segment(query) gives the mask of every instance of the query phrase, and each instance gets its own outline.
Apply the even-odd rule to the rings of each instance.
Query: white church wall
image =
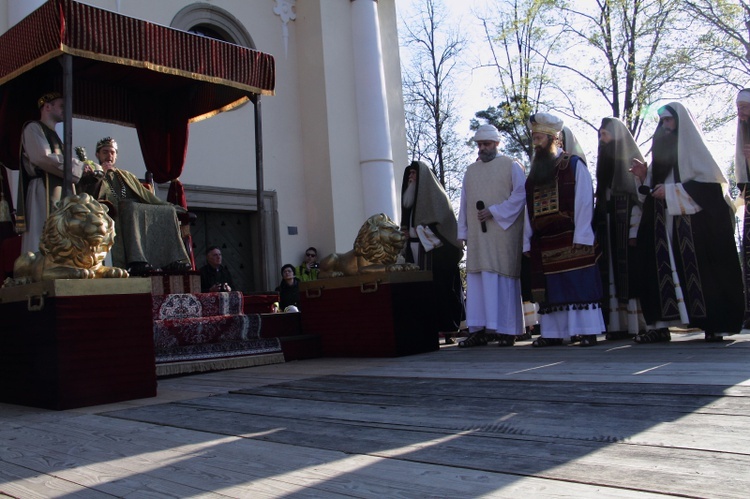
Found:
[[[276,63],[276,95],[261,97],[264,147],[264,185],[266,190],[277,192],[280,261],[298,264],[307,246],[316,246],[321,256],[334,251],[348,251],[360,226],[368,214],[364,214],[364,192],[360,165],[354,76],[350,0],[296,0],[296,19],[288,22],[288,37],[285,44],[282,19],[273,12],[276,0],[212,0],[208,5],[226,10],[241,23],[252,38],[257,49],[273,55]],[[185,168],[180,180],[187,185],[239,189],[255,189],[253,104],[240,108],[191,125]],[[406,159],[406,149],[396,26],[395,0],[378,0],[378,11],[388,95],[387,101],[396,178],[399,183]],[[135,129],[74,119],[74,144],[85,146],[92,158],[97,139],[109,135],[116,137],[120,146],[119,165],[141,176],[145,170]],[[84,3],[168,26],[180,10],[197,2],[186,0],[85,0]],[[13,0],[13,10],[8,0],[0,0],[0,27],[8,27],[9,12],[27,8],[29,12],[43,3],[39,0]],[[289,235],[289,226],[297,229],[297,235]]]

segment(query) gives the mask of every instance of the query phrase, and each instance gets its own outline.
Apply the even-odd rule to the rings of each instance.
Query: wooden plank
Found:
[[[424,429],[384,427],[364,422],[347,424],[310,420],[273,417],[238,417],[236,410],[211,412],[197,409],[172,407],[175,426],[205,426],[216,432],[245,435],[250,438],[312,448],[336,450],[351,454],[361,454],[491,472],[587,483],[602,486],[627,488],[637,484],[640,490],[664,493],[679,493],[717,496],[719,490],[731,497],[747,489],[748,483],[743,471],[750,463],[749,457],[664,447],[575,440],[553,437],[545,438],[503,433],[477,432],[428,432]],[[168,424],[169,416],[163,413],[158,416],[162,424]],[[614,469],[609,463],[618,463]]]
[[[12,456],[13,461],[31,470],[53,476],[89,489],[117,497],[125,497],[131,494],[165,497],[227,497],[222,493],[214,493],[213,490],[224,489],[231,491],[239,487],[239,492],[233,497],[241,497],[249,491],[243,486],[249,477],[229,472],[211,465],[205,466],[201,464],[203,448],[200,444],[187,447],[170,445],[166,449],[154,448],[147,452],[140,448],[135,453],[123,433],[116,444],[101,438],[84,438],[85,427],[72,438],[66,436],[69,425],[49,425],[55,431],[54,435],[25,428],[19,435],[18,446],[7,446],[0,451],[0,457],[5,460]],[[276,497],[297,489],[285,487],[283,483],[273,489],[269,486],[265,492],[258,490],[256,497]],[[43,448],[34,444],[41,439],[44,443]],[[201,458],[184,458],[195,454]],[[149,435],[141,435],[145,440]]]
[[[278,396],[232,395],[208,398],[153,412],[148,408],[119,415],[176,426],[217,431],[228,434],[261,435],[253,438],[372,455],[387,455],[390,448],[419,455],[418,461],[455,466],[465,466],[505,473],[528,474],[558,479],[593,480],[599,485],[628,487],[632,479],[618,471],[610,471],[588,455],[603,454],[629,468],[629,474],[641,475],[637,482],[655,492],[669,492],[659,484],[665,480],[683,493],[699,490],[709,492],[716,487],[736,492],[748,484],[741,481],[736,489],[731,488],[742,468],[750,464],[747,436],[735,436],[734,430],[745,426],[748,418],[706,414],[689,416],[700,419],[694,424],[684,422],[689,409],[632,405],[632,412],[624,413],[622,408],[599,404],[595,398],[586,403],[539,400],[507,402],[501,399],[484,399],[484,409],[463,402],[442,411],[438,400],[429,402],[420,397],[420,407],[399,405],[409,400],[398,394],[385,401],[382,396],[375,403],[288,399]],[[461,445],[440,445],[425,452],[423,442],[442,438],[456,434]],[[687,470],[695,470],[697,461],[716,481],[702,476],[698,479]],[[652,463],[670,462],[660,473],[651,473]],[[509,404],[514,418],[509,424],[498,419],[509,413]],[[378,391],[385,391],[382,379],[372,380]],[[732,452],[734,457],[716,457],[714,451]],[[470,393],[470,386],[457,386],[458,393]],[[559,396],[558,391],[548,388],[539,392]],[[577,418],[585,418],[586,424],[571,424]],[[679,425],[669,423],[682,418]],[[345,386],[347,377],[338,380]],[[506,383],[496,381],[497,388]],[[238,418],[237,413],[249,416]]]
[[[144,409],[116,414],[120,416],[157,423],[183,426],[208,408],[233,414],[245,414],[252,419],[263,417],[269,418],[269,428],[243,429],[243,433],[260,433],[271,430],[276,420],[283,420],[291,424],[310,425],[314,422],[321,424],[364,425],[378,428],[405,429],[418,431],[495,436],[507,435],[516,439],[556,438],[576,441],[646,445],[746,454],[750,440],[740,431],[747,426],[748,418],[732,418],[710,415],[690,415],[682,417],[659,417],[655,415],[636,421],[632,414],[625,414],[560,410],[540,404],[530,410],[525,410],[521,404],[514,404],[512,412],[501,410],[472,413],[462,413],[458,411],[413,411],[391,406],[360,405],[355,407],[344,404],[298,404],[288,400],[238,399],[226,400],[214,398],[186,405],[193,406],[195,410],[184,409],[190,416],[180,417],[181,409],[168,408]],[[586,417],[587,425],[560,424],[560,421],[574,420],[577,415]],[[222,429],[223,433],[233,433],[230,417],[230,427]]]
[[[650,395],[628,394],[627,399],[611,397],[604,386],[601,392],[576,393],[577,387],[555,385],[547,388],[533,384],[519,394],[517,384],[498,382],[477,386],[473,383],[465,384],[455,383],[457,393],[475,394],[479,396],[425,395],[417,386],[413,397],[407,397],[409,387],[394,383],[394,395],[385,394],[384,382],[381,378],[373,383],[381,393],[371,395],[359,392],[355,382],[351,382],[353,393],[345,394],[334,392],[293,391],[285,392],[284,387],[276,386],[238,392],[252,396],[271,396],[270,400],[259,398],[247,403],[249,410],[266,414],[273,410],[275,416],[287,417],[299,410],[305,410],[306,417],[328,418],[337,407],[343,418],[356,419],[369,418],[373,408],[389,409],[388,413],[378,417],[383,421],[397,421],[399,425],[417,421],[431,427],[445,427],[445,422],[462,421],[463,427],[450,427],[459,430],[472,430],[494,422],[498,415],[507,413],[510,405],[515,416],[510,424],[520,421],[518,431],[525,431],[534,426],[550,429],[559,426],[556,421],[579,417],[583,413],[598,437],[609,430],[609,440],[624,440],[629,435],[644,431],[654,424],[665,423],[690,416],[690,420],[681,420],[688,433],[706,427],[705,431],[696,432],[718,438],[732,424],[742,425],[747,423],[747,397],[727,397],[721,398],[692,396],[688,390],[687,395],[655,394]],[[217,399],[199,400],[198,405],[233,407],[235,400],[230,398],[226,401]],[[581,431],[575,438],[594,438],[584,424],[569,429]],[[746,439],[733,435],[731,439],[739,446]],[[710,419],[696,419],[697,415],[715,415]],[[495,392],[491,395],[482,396],[486,390]],[[430,415],[437,411],[442,415],[438,418]],[[239,399],[238,404],[244,409],[245,402]],[[332,405],[327,402],[342,403],[341,407]],[[391,408],[404,408],[394,414]],[[342,380],[342,386],[350,384]],[[406,408],[417,408],[413,412]],[[689,422],[695,420],[695,427]]]
[[[100,417],[86,419],[78,418],[56,428],[50,428],[61,442],[77,446],[71,449],[75,454],[94,455],[97,461],[112,460],[112,454],[124,453],[138,458],[129,460],[131,465],[149,462],[152,450],[162,460],[170,461],[169,472],[173,480],[188,484],[200,483],[202,487],[233,497],[276,497],[293,493],[297,497],[336,497],[340,496],[353,497],[418,496],[433,495],[463,497],[491,494],[495,497],[516,497],[520,494],[531,494],[535,497],[558,497],[561,493],[574,497],[654,497],[649,495],[604,487],[593,488],[586,485],[566,482],[554,484],[544,479],[520,477],[464,468],[444,467],[421,463],[342,453],[244,439],[233,440],[186,430],[123,422],[118,425],[121,429],[112,432],[112,422]],[[132,471],[144,480],[159,478],[159,470],[140,469]],[[104,429],[111,435],[116,435],[115,444],[92,437]],[[147,434],[131,440],[121,438],[136,427]],[[178,465],[170,454],[193,456]],[[74,427],[72,439],[65,438]],[[93,427],[93,435],[84,430]],[[87,467],[94,473],[96,467]],[[426,479],[415,481],[419,476]]]
[[[97,499],[102,497],[101,493],[59,478],[50,475],[40,474],[12,463],[0,460],[0,495],[5,494],[11,497],[17,497],[27,499],[44,499],[63,496],[73,495],[77,498],[84,499]]]
[[[458,349],[451,345],[433,353],[394,359],[322,359],[159,380],[159,398],[58,412],[0,404],[0,492],[20,497],[77,495],[93,492],[98,495],[225,497],[391,497],[395,496],[510,497],[654,497],[656,493],[694,497],[744,497],[749,486],[747,401],[750,394],[750,336],[726,345],[704,344],[701,335],[675,335],[672,344],[635,346],[626,342],[604,342],[595,348],[534,349],[530,347]],[[152,404],[156,401],[184,400],[180,403]]]
[[[607,403],[614,405],[644,405],[665,406],[676,410],[680,408],[692,412],[697,408],[718,413],[730,413],[740,415],[750,414],[750,387],[735,387],[692,385],[645,385],[598,383],[588,383],[584,385],[572,385],[568,383],[514,382],[502,382],[491,380],[474,380],[470,382],[439,379],[425,379],[418,381],[403,378],[379,377],[328,376],[232,391],[239,393],[292,398],[324,400],[345,400],[354,402],[363,397],[375,397],[379,394],[389,397],[394,397],[403,405],[420,405],[437,400],[442,405],[483,405],[485,400],[491,399],[507,401],[516,400],[543,400],[551,402]]]
[[[0,461],[10,461],[24,468],[46,476],[72,484],[76,484],[79,488],[98,493],[96,497],[107,494],[117,497],[125,497],[134,493],[146,495],[151,494],[163,497],[185,497],[208,493],[207,489],[193,487],[175,480],[167,471],[156,473],[141,474],[119,464],[112,464],[107,461],[97,462],[97,455],[76,455],[87,450],[85,446],[70,445],[66,451],[53,450],[47,447],[39,447],[33,444],[33,440],[19,439],[17,445],[4,446],[0,451]],[[22,483],[15,485],[22,488],[29,486],[29,479],[25,479]],[[161,461],[150,463],[154,466],[162,466]],[[138,456],[133,462],[140,462],[142,458]],[[205,497],[220,497],[208,495]]]
[[[699,363],[683,365],[672,364],[662,357],[652,362],[641,362],[603,363],[596,359],[592,359],[588,362],[572,363],[563,356],[546,358],[542,360],[521,362],[492,355],[482,355],[471,361],[461,362],[446,361],[440,369],[433,365],[421,365],[417,360],[411,365],[400,364],[390,367],[388,373],[394,376],[408,378],[439,377],[446,379],[504,379],[550,381],[564,381],[584,383],[602,382],[673,384],[736,385],[746,383],[750,376],[750,365],[745,360],[748,354],[744,353],[742,359],[728,360],[714,364],[710,363]],[[365,368],[351,373],[363,376],[373,376],[382,375],[383,369],[379,367]]]

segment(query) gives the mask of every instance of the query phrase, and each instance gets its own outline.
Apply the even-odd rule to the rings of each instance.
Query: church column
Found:
[[[363,185],[365,217],[382,212],[395,220],[397,211],[396,193],[387,101],[377,7],[377,0],[351,0],[354,62],[359,139],[360,163]]]

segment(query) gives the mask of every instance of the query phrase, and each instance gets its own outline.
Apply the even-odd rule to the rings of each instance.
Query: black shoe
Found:
[[[128,266],[127,270],[130,276],[146,276],[150,274],[155,269],[147,262],[130,262]]]
[[[562,346],[563,344],[563,338],[546,338],[541,336],[532,342],[532,347]]]
[[[514,345],[517,337],[514,335],[502,334],[498,334],[498,346],[503,347],[509,347]]]
[[[473,333],[470,333],[468,337],[458,343],[458,347],[463,348],[473,347],[478,346],[484,346],[488,344],[488,339],[484,329]]]
[[[661,328],[659,329],[651,329],[647,331],[640,332],[633,338],[636,343],[643,344],[648,343],[671,342],[671,334],[668,328]]]
[[[179,260],[171,263],[162,268],[166,272],[186,272],[192,270],[192,266],[189,262],[185,261],[179,261]]]
[[[724,336],[718,333],[712,333],[706,332],[705,335],[705,341],[708,342],[722,342],[725,340]]]
[[[588,347],[597,345],[597,335],[580,335],[580,345],[578,346],[584,347]]]
[[[605,336],[606,340],[615,340],[632,339],[635,335],[631,334],[627,331],[614,331],[612,332],[607,332]]]

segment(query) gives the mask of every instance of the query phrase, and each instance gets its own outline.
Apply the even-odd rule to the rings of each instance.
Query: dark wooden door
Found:
[[[206,264],[205,254],[207,248],[215,245],[221,248],[224,265],[228,267],[232,275],[237,290],[247,293],[254,291],[254,267],[253,263],[254,253],[252,242],[252,212],[240,212],[190,209],[198,216],[191,226],[193,245],[197,269]]]

